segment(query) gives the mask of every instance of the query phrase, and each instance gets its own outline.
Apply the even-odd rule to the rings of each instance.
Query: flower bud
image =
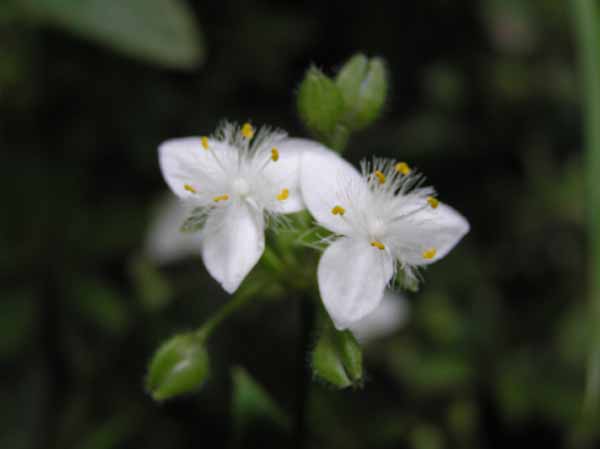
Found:
[[[341,69],[336,78],[335,82],[341,93],[344,104],[344,121],[351,131],[363,129],[372,123],[382,112],[388,88],[387,74],[384,61],[380,58],[373,58],[369,60],[364,54],[356,54]]]
[[[332,135],[336,132],[336,128],[343,114],[344,103],[340,92],[335,82],[325,75],[320,70],[313,66],[309,68],[304,78],[299,87],[297,102],[297,107],[301,120],[311,133],[327,142]]]
[[[209,359],[204,344],[204,339],[192,333],[178,335],[168,340],[159,347],[150,363],[146,383],[147,389],[155,400],[160,401],[167,399],[199,389],[206,380],[209,373]]]
[[[312,366],[314,375],[319,378],[338,388],[342,389],[347,387],[360,385],[363,376],[362,359],[362,351],[358,343],[350,331],[339,331],[335,329],[327,315],[322,320],[321,333],[317,344],[312,354]],[[327,313],[322,312],[323,316]]]

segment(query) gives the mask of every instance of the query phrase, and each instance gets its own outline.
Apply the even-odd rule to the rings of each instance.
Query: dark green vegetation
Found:
[[[157,166],[156,145],[170,137],[209,133],[223,119],[270,124],[304,136],[295,113],[296,87],[311,62],[328,73],[357,51],[386,59],[390,75],[390,99],[378,124],[352,137],[345,155],[355,163],[370,153],[403,159],[425,172],[441,197],[469,218],[473,230],[451,255],[428,270],[420,292],[407,294],[413,312],[405,328],[364,348],[367,377],[363,390],[339,392],[313,383],[307,413],[313,447],[372,448],[508,447],[517,443],[561,447],[593,447],[599,426],[582,419],[587,326],[581,107],[572,17],[568,1],[407,1],[400,16],[384,2],[298,2],[190,1],[184,24],[193,16],[201,27],[190,34],[198,47],[184,50],[190,35],[176,32],[177,48],[165,56],[164,37],[157,49],[145,34],[128,44],[107,42],[55,18],[59,6],[80,18],[67,0],[23,3],[55,5],[26,18],[9,7],[21,0],[0,4],[0,205],[0,370],[0,447],[10,449],[196,448],[245,442],[247,447],[288,447],[302,362],[298,358],[300,304],[275,284],[264,288],[268,301],[257,301],[219,328],[210,342],[211,377],[198,394],[157,405],[144,390],[145,365],[162,340],[195,328],[228,299],[195,256],[159,267],[144,255],[145,235],[158,203],[168,193]],[[166,27],[149,33],[172,36]]]

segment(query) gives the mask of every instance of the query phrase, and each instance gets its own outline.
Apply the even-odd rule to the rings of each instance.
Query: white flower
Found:
[[[350,329],[353,335],[363,344],[376,339],[384,337],[392,333],[404,325],[408,320],[410,312],[410,305],[404,296],[397,294],[390,290],[386,290],[380,303],[372,312],[360,320],[350,325]]]
[[[299,139],[291,139],[283,132],[262,128],[257,133],[249,123],[240,128],[230,123],[224,123],[212,137],[192,137],[169,140],[159,146],[159,157],[162,173],[171,190],[192,208],[192,214],[184,226],[191,230],[201,230],[202,258],[209,273],[218,281],[227,292],[233,293],[260,258],[264,250],[265,215],[273,216],[300,211],[305,207],[299,192],[299,172],[300,154],[304,151],[320,150],[321,146],[315,142]]]
[[[385,289],[397,270],[404,270],[406,276],[415,277],[417,268],[434,262],[445,256],[469,230],[469,224],[459,213],[435,199],[432,187],[420,187],[421,176],[413,172],[406,163],[380,159],[362,165],[362,175],[352,166],[334,152],[304,154],[301,169],[301,188],[307,207],[319,224],[333,232],[337,237],[325,251],[320,260],[318,270],[319,290],[325,306],[338,329],[345,329],[374,310],[381,300]]]

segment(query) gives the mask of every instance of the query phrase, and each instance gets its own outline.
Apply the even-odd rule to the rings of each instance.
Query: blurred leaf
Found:
[[[86,319],[91,322],[97,327],[111,334],[120,334],[125,331],[130,322],[128,312],[125,306],[125,300],[115,288],[101,279],[85,279],[75,284],[73,288],[71,300],[75,305],[81,318]]]
[[[86,436],[83,442],[77,447],[80,449],[111,449],[117,447],[121,447],[125,439],[129,437],[136,429],[132,424],[133,419],[130,412],[121,412],[113,417]]]
[[[441,449],[445,447],[444,440],[444,436],[442,432],[436,428],[429,425],[423,424],[415,428],[411,433],[410,437],[412,445],[415,449]]]
[[[143,60],[170,67],[191,68],[201,63],[204,55],[203,40],[191,10],[182,1],[176,0],[21,0],[27,12],[43,22],[62,28],[81,36],[109,46],[119,51]]]
[[[232,412],[237,433],[242,433],[246,427],[256,421],[268,419],[286,431],[290,426],[289,419],[277,404],[265,390],[251,376],[243,367],[236,367],[232,368],[233,387]]]
[[[416,348],[405,342],[400,342],[393,346],[388,359],[391,371],[399,378],[413,389],[417,389],[426,394],[449,391],[469,385],[475,374],[465,355],[448,352],[433,352],[424,348]]]
[[[144,308],[151,311],[160,310],[170,303],[173,294],[172,289],[168,281],[151,261],[145,258],[140,257],[133,260],[130,266],[130,271],[138,294],[137,295]]]
[[[33,299],[33,293],[29,291],[23,291],[9,292],[3,291],[0,303],[0,328],[2,331],[2,338],[0,338],[0,357],[10,356],[19,352],[31,337],[33,332],[35,315]]]

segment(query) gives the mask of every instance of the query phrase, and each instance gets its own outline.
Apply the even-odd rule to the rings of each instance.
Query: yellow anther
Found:
[[[379,241],[372,241],[370,245],[380,250],[384,250],[385,249],[385,245]]]
[[[189,192],[192,193],[197,193],[197,191],[194,187],[189,184],[184,184],[184,189]]]
[[[429,260],[434,258],[437,252],[435,248],[431,248],[426,250],[422,253],[423,258]]]
[[[395,170],[405,176],[411,173],[411,169],[407,163],[403,162],[400,162],[395,165]]]
[[[219,196],[213,197],[213,201],[216,202],[225,201],[229,199],[229,195],[225,194]]]
[[[242,128],[241,130],[241,134],[247,139],[251,139],[254,135],[254,129],[250,123],[245,123]]]
[[[384,184],[386,180],[386,177],[381,171],[377,170],[374,174],[375,176],[378,180],[380,184]]]
[[[279,152],[277,148],[273,147],[271,150],[271,158],[274,162],[278,161],[279,157]]]
[[[427,196],[427,201],[431,207],[431,208],[435,209],[437,208],[439,204],[439,200],[437,198],[430,196],[428,198]]]
[[[288,199],[289,195],[289,189],[285,188],[283,188],[280,193],[276,196],[277,200],[282,201]]]
[[[332,208],[331,213],[334,215],[339,215],[343,216],[345,213],[345,209],[341,206],[337,205]]]
[[[202,136],[201,138],[201,142],[202,146],[205,150],[208,150],[209,146],[209,141],[207,137],[206,136]]]

